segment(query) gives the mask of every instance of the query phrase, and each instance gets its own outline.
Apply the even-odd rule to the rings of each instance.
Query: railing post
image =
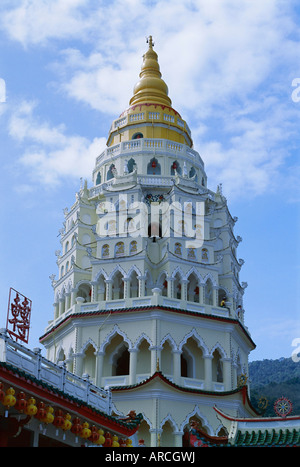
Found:
[[[84,380],[86,384],[86,399],[87,405],[89,402],[90,388],[91,384],[90,379],[90,375],[86,373],[82,375],[82,377]]]
[[[41,357],[42,359],[41,353],[41,349],[39,348],[34,348],[33,351],[36,355],[35,373],[35,377],[38,379],[40,378],[41,364]]]
[[[61,370],[60,385],[60,390],[64,391],[66,380],[66,371],[67,373],[66,366],[66,362],[64,361],[60,361],[58,365],[59,366]]]

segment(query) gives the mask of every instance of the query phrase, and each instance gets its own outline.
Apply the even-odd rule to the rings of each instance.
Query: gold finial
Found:
[[[130,99],[129,104],[132,105],[144,103],[149,103],[160,104],[170,106],[172,104],[171,100],[168,96],[168,88],[165,82],[163,81],[159,66],[157,53],[153,49],[154,44],[152,36],[147,37],[147,43],[149,44],[149,48],[143,56],[143,61],[140,74],[140,79],[136,84],[133,91],[134,93],[133,97]]]
[[[147,38],[146,42],[149,44],[149,48],[151,48],[151,50],[154,46],[154,44],[152,36],[151,35]]]
[[[156,371],[160,371],[159,366],[159,358],[157,358],[156,369]]]

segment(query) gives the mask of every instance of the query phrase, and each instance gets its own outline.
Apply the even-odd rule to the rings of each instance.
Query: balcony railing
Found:
[[[187,145],[164,139],[152,138],[143,138],[123,142],[107,148],[96,158],[96,167],[95,169],[107,159],[112,160],[113,157],[125,154],[144,151],[159,153],[169,153],[175,156],[180,154],[189,158],[194,162],[199,163],[203,169],[204,168],[204,164],[198,152],[192,149]]]
[[[39,348],[30,350],[9,338],[6,329],[0,329],[0,361],[10,365],[61,391],[72,397],[79,399],[85,403],[107,414],[111,414],[111,395],[110,391],[102,389],[94,385],[88,380],[67,371],[64,365],[57,365],[43,357]]]

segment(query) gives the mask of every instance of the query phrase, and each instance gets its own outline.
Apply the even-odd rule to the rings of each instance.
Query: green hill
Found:
[[[249,363],[250,394],[252,405],[260,412],[259,403],[260,398],[263,397],[269,401],[266,410],[262,413],[266,416],[276,416],[273,406],[276,400],[283,396],[289,399],[293,405],[293,415],[300,415],[300,362],[296,363],[290,358],[281,358],[276,360],[265,359],[261,361],[254,361]]]

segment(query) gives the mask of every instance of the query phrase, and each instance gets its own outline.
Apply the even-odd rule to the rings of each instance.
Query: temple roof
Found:
[[[132,105],[149,102],[170,106],[172,104],[171,100],[168,96],[168,88],[161,76],[157,53],[153,49],[154,44],[151,35],[147,40],[149,47],[147,51],[143,56],[143,63],[141,69],[140,76],[139,74],[140,79],[134,87],[134,94],[129,103]]]

